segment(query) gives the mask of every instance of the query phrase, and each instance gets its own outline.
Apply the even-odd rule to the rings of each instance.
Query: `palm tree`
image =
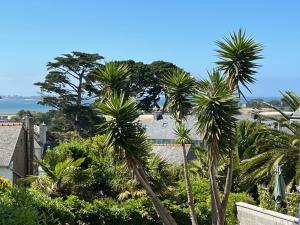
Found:
[[[38,165],[39,164],[43,170],[44,175],[40,176],[30,176],[23,179],[27,182],[30,182],[32,187],[42,191],[48,194],[53,197],[60,196],[64,197],[71,193],[73,188],[74,190],[77,186],[81,184],[85,184],[89,179],[91,170],[87,169],[81,169],[80,167],[85,160],[85,158],[80,158],[76,160],[70,158],[64,159],[66,160],[53,162],[48,163],[47,161],[38,161]]]
[[[137,121],[139,114],[136,102],[132,99],[126,99],[123,93],[119,94],[108,95],[106,101],[99,104],[99,112],[108,117],[109,119],[99,128],[107,134],[106,144],[113,147],[115,152],[125,161],[128,168],[134,175],[141,185],[146,191],[157,213],[163,224],[168,225],[176,225],[175,221],[169,212],[161,202],[153,191],[143,167],[148,157],[151,150],[151,143],[149,143],[144,131]]]
[[[101,91],[104,97],[110,94],[115,93],[125,92],[127,89],[130,77],[129,69],[127,65],[123,64],[119,64],[115,62],[108,62],[110,63],[106,63],[104,67],[100,67],[96,69],[92,72],[92,75],[99,81],[101,90]]]
[[[263,46],[252,38],[246,36],[245,31],[240,29],[229,36],[231,38],[226,38],[221,41],[217,41],[216,44],[219,47],[216,51],[219,59],[216,63],[220,71],[224,72],[227,84],[229,88],[232,92],[237,92],[238,96],[242,95],[245,99],[245,97],[241,90],[240,85],[244,86],[247,90],[251,92],[248,86],[256,81],[255,75],[259,66],[256,62],[257,60],[262,59],[261,53],[263,49]],[[234,148],[233,146],[229,149],[228,166],[227,164],[228,170],[227,171],[225,191],[231,192],[234,161]]]
[[[280,164],[282,167],[285,179],[288,184],[287,189],[293,189],[295,184],[300,184],[300,123],[290,122],[290,116],[286,114],[280,109],[274,106],[267,104],[279,112],[284,116],[280,119],[274,119],[284,130],[278,130],[270,128],[259,131],[264,135],[256,145],[256,150],[257,154],[251,157],[245,158],[241,163],[241,168],[246,182],[250,183],[252,182],[268,184],[272,184],[274,180],[274,169],[276,165]],[[300,107],[300,97],[292,92],[286,92],[281,94],[283,95],[282,101],[286,103],[290,108],[294,110]]]
[[[167,108],[175,118],[177,125],[176,133],[177,137],[177,141],[181,144],[183,152],[184,163],[183,164],[187,195],[190,216],[192,225],[197,225],[197,218],[194,205],[194,201],[190,181],[189,170],[188,166],[186,148],[186,144],[191,143],[189,136],[189,131],[185,127],[183,123],[187,116],[190,112],[192,108],[190,98],[193,92],[195,81],[189,74],[179,69],[175,69],[172,73],[165,77],[164,81],[163,81],[165,88],[166,95],[168,96]]]
[[[240,29],[229,36],[231,38],[226,38],[221,41],[217,41],[216,44],[219,48],[216,50],[219,60],[215,63],[218,65],[218,69],[224,71],[225,76],[227,77],[229,88],[236,91],[244,97],[243,93],[241,91],[240,84],[246,88],[247,90],[251,92],[248,85],[254,83],[256,80],[255,76],[257,72],[256,70],[259,66],[255,61],[262,59],[261,53],[263,49],[263,47],[260,43],[256,43],[254,39],[246,36],[245,31]]]
[[[232,92],[228,87],[227,80],[223,77],[221,75],[219,71],[214,70],[209,76],[209,80],[203,80],[199,82],[197,92],[194,96],[193,103],[194,101],[195,112],[198,117],[198,129],[203,139],[203,143],[208,149],[209,173],[211,191],[213,216],[212,217],[212,224],[223,225],[225,220],[226,209],[229,195],[232,181],[231,179],[226,179],[225,187],[224,189],[223,198],[220,198],[217,180],[217,166],[220,154],[229,154],[233,159],[233,151],[229,150],[232,148],[235,136],[235,132],[236,120],[233,115],[238,114],[237,99],[233,96]]]

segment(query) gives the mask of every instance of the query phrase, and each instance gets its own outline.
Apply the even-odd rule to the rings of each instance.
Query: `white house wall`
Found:
[[[13,173],[9,168],[1,167],[0,168],[0,176],[1,176],[7,179],[11,182],[13,183]]]

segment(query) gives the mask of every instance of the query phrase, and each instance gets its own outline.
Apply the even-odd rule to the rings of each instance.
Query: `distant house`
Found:
[[[293,112],[292,116],[291,114],[290,122],[296,122],[300,123],[300,106],[295,112]]]
[[[160,158],[164,160],[168,163],[173,164],[183,164],[184,160],[182,149],[182,146],[179,144],[154,144],[153,147],[153,152],[154,154],[159,156]],[[195,159],[195,155],[194,155],[191,147],[193,146],[189,144],[187,144],[186,147],[187,160],[189,161]]]
[[[170,115],[166,114],[159,114],[155,113],[154,115],[152,114],[145,114],[138,116],[138,120],[145,129],[146,130],[146,134],[152,142],[154,144],[174,144],[175,142],[176,136],[175,132],[176,128],[176,124],[175,121]],[[197,118],[194,116],[188,116],[186,121],[185,122],[186,128],[191,130],[190,131],[190,136],[193,141],[193,145],[199,146],[201,142],[200,136],[196,129]]]
[[[18,184],[20,178],[24,178],[28,175],[37,174],[38,170],[36,166],[34,166],[34,159],[41,159],[43,152],[45,143],[46,131],[45,127],[41,127],[40,133],[38,134],[34,132],[34,128],[33,123],[31,117],[27,116],[24,123],[0,122],[0,175],[10,180],[13,184]]]

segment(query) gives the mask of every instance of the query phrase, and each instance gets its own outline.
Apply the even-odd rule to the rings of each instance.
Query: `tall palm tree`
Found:
[[[245,99],[245,97],[241,90],[241,85],[251,92],[248,86],[256,81],[255,75],[259,66],[256,62],[257,60],[262,59],[261,53],[264,47],[259,43],[256,42],[254,38],[247,37],[245,31],[240,29],[229,36],[231,38],[226,38],[221,41],[217,41],[216,44],[218,48],[216,51],[219,59],[216,63],[218,67],[218,70],[222,71],[225,75],[229,89],[233,92],[237,93],[239,97],[241,94]],[[234,162],[234,147],[232,146],[229,150],[228,164],[227,167],[228,167],[226,179],[226,185],[224,189],[230,192],[232,185],[232,181]]]
[[[198,90],[194,96],[194,100],[195,112],[198,117],[198,129],[203,139],[204,145],[208,147],[209,172],[210,184],[211,188],[212,206],[213,213],[212,220],[212,225],[224,225],[227,204],[232,180],[226,179],[225,187],[224,189],[223,198],[220,198],[217,180],[217,165],[220,154],[229,154],[233,159],[233,151],[229,151],[232,148],[235,136],[235,132],[236,120],[234,116],[238,113],[237,100],[232,93],[232,92],[228,87],[227,80],[223,77],[221,75],[219,71],[214,70],[213,72],[209,74],[209,79],[200,81],[198,86]]]
[[[229,36],[231,38],[226,38],[221,41],[217,41],[216,44],[219,47],[216,51],[219,59],[216,63],[219,69],[223,71],[228,79],[228,84],[231,90],[234,90],[238,92],[238,94],[244,96],[241,90],[240,85],[244,86],[247,90],[251,92],[248,85],[254,83],[256,80],[255,76],[258,70],[256,70],[259,66],[255,61],[262,59],[261,53],[264,47],[259,43],[256,42],[254,38],[247,37],[245,31],[240,29]]]
[[[151,144],[147,139],[145,132],[141,127],[137,121],[139,114],[136,102],[132,99],[126,100],[124,94],[109,94],[106,101],[99,103],[99,112],[110,118],[99,128],[106,133],[107,137],[106,142],[108,146],[112,146],[117,154],[125,161],[128,168],[135,176],[147,193],[157,213],[163,224],[168,225],[176,225],[175,221],[169,212],[161,202],[153,191],[143,167],[151,149]]]
[[[99,83],[101,90],[103,96],[105,96],[115,93],[125,92],[127,89],[130,77],[129,69],[127,65],[123,64],[118,64],[115,62],[108,62],[110,63],[106,63],[104,67],[100,67],[96,69],[92,72],[92,74]]]
[[[190,218],[193,225],[198,225],[197,216],[195,211],[194,202],[190,180],[186,149],[186,145],[192,141],[189,138],[189,132],[184,125],[184,121],[189,113],[190,114],[192,107],[191,99],[190,99],[194,89],[195,81],[189,74],[179,69],[175,69],[172,73],[165,77],[163,83],[165,87],[165,92],[168,97],[167,108],[174,117],[176,121],[177,125],[176,133],[177,137],[177,141],[181,144],[183,154],[184,162],[183,164],[187,195]]]

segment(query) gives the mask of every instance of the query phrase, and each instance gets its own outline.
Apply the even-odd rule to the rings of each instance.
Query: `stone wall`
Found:
[[[298,225],[298,219],[294,217],[283,214],[269,210],[264,209],[256,206],[241,202],[237,202],[239,203],[236,203],[237,209],[237,214],[239,222],[240,225]]]

